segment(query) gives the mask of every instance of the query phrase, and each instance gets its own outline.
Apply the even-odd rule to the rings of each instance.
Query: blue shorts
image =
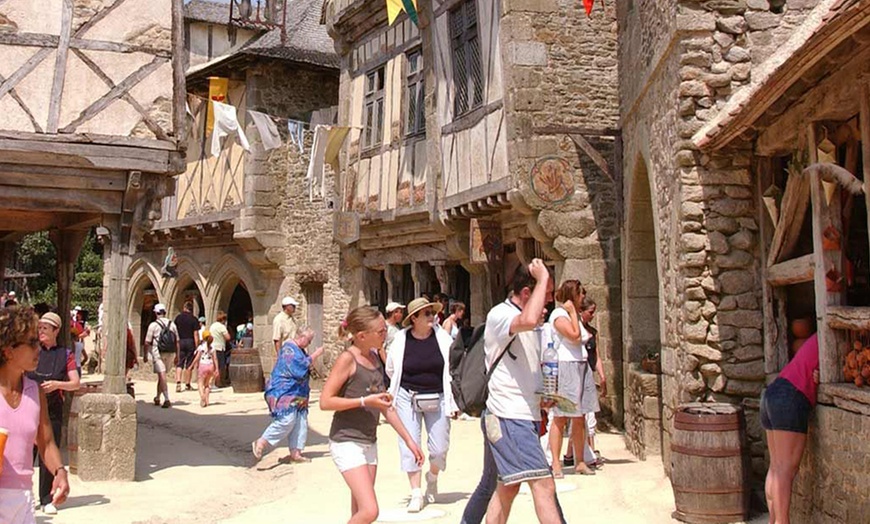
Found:
[[[804,434],[808,433],[809,418],[812,405],[805,395],[790,382],[783,378],[778,378],[766,388],[762,394],[760,409],[761,424],[765,430],[774,430],[795,432]]]
[[[539,436],[539,428],[540,422],[512,419],[503,419],[485,410],[484,415],[484,422],[487,444],[490,448],[497,468],[499,481],[506,485],[516,484],[525,481],[552,477],[552,472],[540,443]]]

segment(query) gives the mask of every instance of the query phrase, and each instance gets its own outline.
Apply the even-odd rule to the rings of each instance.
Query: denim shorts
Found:
[[[552,477],[552,473],[539,440],[539,422],[526,420],[508,419],[501,418],[485,410],[484,420],[486,439],[492,453],[498,472],[498,480],[506,485],[516,484],[524,481]]]
[[[812,407],[805,395],[790,382],[783,378],[778,378],[766,388],[762,394],[760,410],[761,424],[765,430],[774,430],[795,432],[807,434],[808,430],[810,412]]]

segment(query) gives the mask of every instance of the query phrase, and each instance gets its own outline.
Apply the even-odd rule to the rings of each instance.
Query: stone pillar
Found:
[[[451,293],[449,277],[449,273],[447,267],[443,261],[432,262],[434,269],[436,278],[439,284],[440,293],[450,295]]]
[[[489,311],[493,306],[493,290],[491,284],[490,272],[486,265],[474,264],[464,264],[470,275],[470,290],[471,302],[469,306],[472,313],[471,321],[472,325],[477,325],[484,322]]]
[[[103,393],[82,395],[78,423],[78,476],[85,481],[103,481],[110,480],[133,481],[135,476],[137,430],[136,401],[127,394],[117,395]]]
[[[402,273],[400,268],[398,268],[391,264],[385,264],[384,269],[384,275],[387,285],[387,303],[392,302],[397,302],[401,303],[401,296],[399,296],[399,292],[401,289],[401,277]]]
[[[49,237],[55,247],[56,251],[57,306],[63,321],[59,339],[68,349],[73,347],[70,330],[71,288],[75,270],[75,265],[88,231],[76,230],[50,230]]]

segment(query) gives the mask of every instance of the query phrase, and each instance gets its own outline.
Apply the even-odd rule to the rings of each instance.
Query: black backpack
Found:
[[[455,401],[460,411],[471,416],[479,417],[485,408],[488,395],[488,383],[492,372],[507,352],[507,346],[497,358],[487,374],[485,363],[484,338],[485,323],[474,328],[467,345],[462,337],[457,337],[451,346],[449,356],[452,381],[452,390]]]
[[[157,347],[159,352],[166,353],[175,353],[177,350],[177,342],[175,333],[171,329],[171,321],[164,324],[158,323],[162,328],[157,341]]]

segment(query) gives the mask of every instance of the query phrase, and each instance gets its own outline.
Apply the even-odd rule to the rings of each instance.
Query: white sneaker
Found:
[[[435,497],[438,493],[438,484],[437,486],[438,479],[438,475],[432,475],[429,471],[426,474],[426,479],[427,485],[425,495],[427,503],[435,503]]]
[[[44,505],[42,510],[44,514],[49,515],[56,515],[58,512],[57,508],[51,503]]]
[[[418,513],[422,510],[423,506],[423,496],[420,494],[412,494],[411,498],[407,507],[407,511],[410,513]]]

